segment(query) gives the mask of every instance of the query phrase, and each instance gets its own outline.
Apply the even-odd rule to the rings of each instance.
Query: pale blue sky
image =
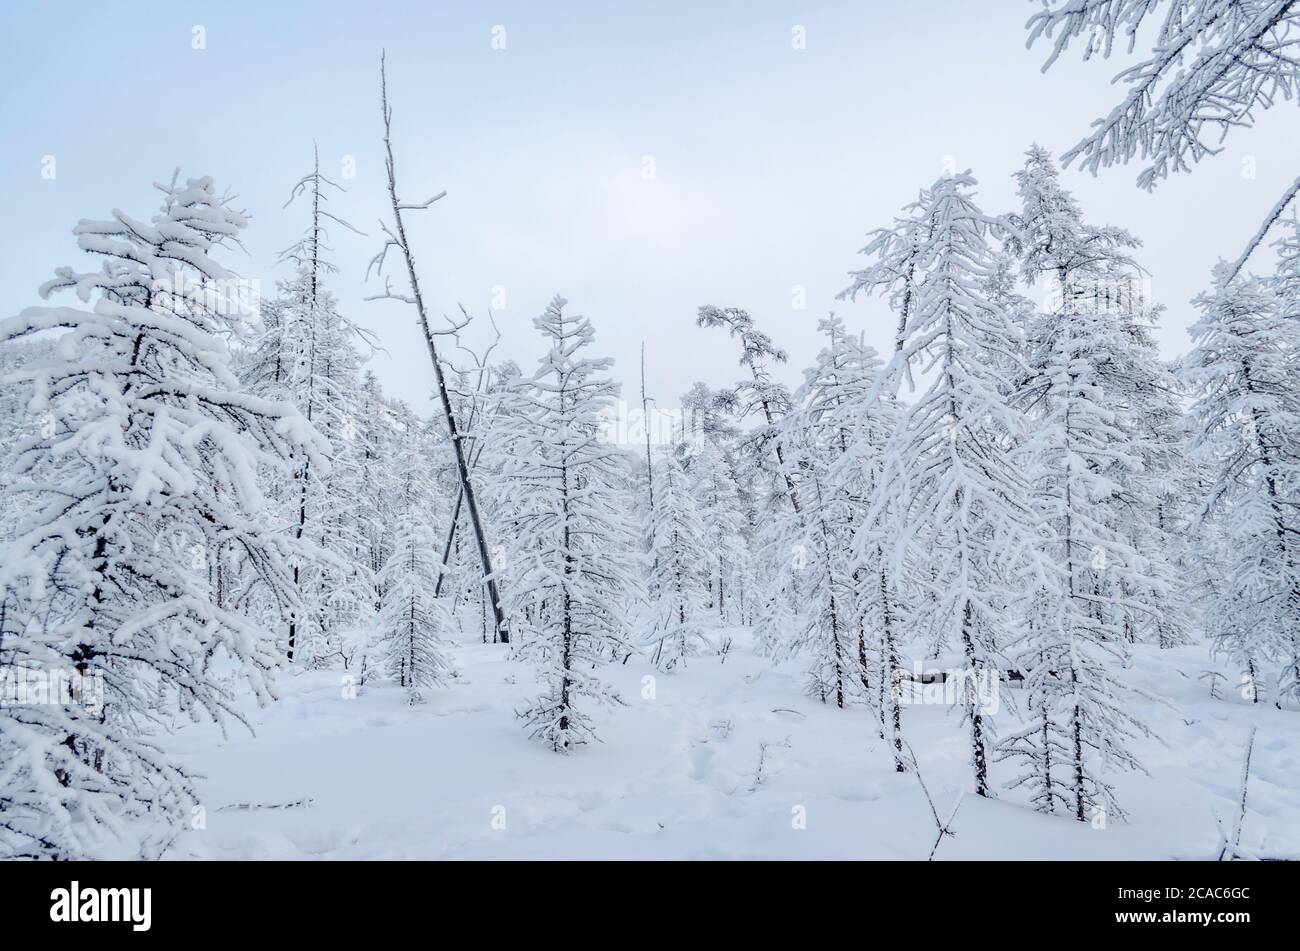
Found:
[[[284,272],[273,261],[305,223],[306,206],[280,209],[294,181],[309,168],[313,137],[320,143],[323,170],[337,178],[351,155],[357,172],[333,208],[372,236],[335,235],[336,291],[347,315],[376,331],[388,352],[373,362],[388,390],[427,410],[430,372],[408,309],[391,302],[361,302],[378,288],[361,282],[384,208],[377,79],[379,50],[387,47],[399,169],[406,198],[449,192],[412,230],[427,297],[440,311],[485,311],[495,286],[505,288],[503,353],[532,368],[540,347],[530,322],[557,290],[595,322],[599,350],[616,358],[619,377],[632,386],[640,342],[646,339],[651,391],[667,404],[698,378],[720,386],[737,377],[733,349],[720,334],[693,327],[700,303],[745,306],[792,355],[790,382],[816,352],[815,323],[831,307],[883,347],[893,323],[879,302],[836,303],[866,233],[939,175],[948,156],[981,179],[981,202],[990,213],[1012,208],[1012,174],[1032,140],[1058,152],[1073,144],[1118,93],[1109,82],[1119,63],[1065,61],[1043,76],[1043,49],[1025,50],[1023,24],[1033,7],[1022,0],[879,2],[435,3],[59,2],[6,1],[0,11],[0,313],[36,302],[35,288],[60,264],[86,265],[69,232],[80,217],[104,217],[115,207],[146,218],[158,203],[150,185],[178,166],[231,186],[254,217],[245,239],[250,256],[228,255],[225,262],[269,289]],[[1184,349],[1192,298],[1218,256],[1234,256],[1294,174],[1294,106],[1282,105],[1230,139],[1228,151],[1148,195],[1133,187],[1137,167],[1065,176],[1093,221],[1125,225],[1144,239],[1153,292],[1170,309],[1160,341],[1169,355]],[[794,286],[807,288],[806,310],[791,306]],[[54,180],[40,176],[46,154],[57,161]],[[806,30],[806,49],[791,48],[796,25]],[[205,28],[206,49],[192,48],[194,26]],[[505,27],[506,49],[492,49],[496,26]],[[1247,156],[1255,158],[1256,178],[1241,173]],[[646,156],[654,160],[655,178],[643,178]]]

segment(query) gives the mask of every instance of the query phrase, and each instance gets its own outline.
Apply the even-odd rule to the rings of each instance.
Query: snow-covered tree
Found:
[[[1127,665],[1126,619],[1135,611],[1152,613],[1156,606],[1136,593],[1149,590],[1145,561],[1116,525],[1114,509],[1107,504],[1122,490],[1114,475],[1138,468],[1130,433],[1119,423],[1107,399],[1102,366],[1113,334],[1114,322],[1104,313],[1078,312],[1060,321],[1047,342],[1041,376],[1033,398],[1043,409],[1024,451],[1035,500],[1049,531],[1043,551],[1054,572],[1040,581],[1028,614],[1025,636],[1013,647],[1029,691],[1030,725],[1004,741],[1003,749],[1027,764],[1013,784],[1030,783],[1035,804],[1048,811],[1061,801],[1082,822],[1101,809],[1113,819],[1124,816],[1103,773],[1111,767],[1141,769],[1131,750],[1131,739],[1149,733],[1132,702],[1140,695],[1128,687],[1117,671]]]
[[[710,562],[704,526],[680,461],[674,451],[659,452],[651,468],[654,474],[654,507],[649,514],[649,555],[650,571],[647,593],[651,612],[649,625],[643,637],[644,643],[653,646],[652,660],[660,669],[669,670],[685,665],[686,658],[712,648],[706,631],[712,620],[705,608],[706,592],[702,567]]]
[[[784,350],[776,346],[766,333],[758,329],[752,317],[745,310],[734,307],[722,308],[705,304],[698,310],[697,325],[706,328],[725,328],[741,345],[740,364],[749,371],[750,378],[738,382],[726,395],[725,400],[737,416],[743,419],[753,414],[761,414],[764,425],[748,439],[756,459],[761,463],[774,462],[775,475],[781,479],[787,491],[788,502],[797,514],[800,507],[792,476],[786,464],[785,451],[777,432],[778,423],[788,411],[791,404],[789,390],[771,375],[769,363],[786,363],[788,356]]]
[[[295,267],[295,277],[278,282],[278,294],[262,308],[262,334],[241,360],[240,375],[246,391],[265,398],[291,401],[331,443],[329,473],[317,472],[304,458],[288,484],[272,486],[286,527],[297,543],[293,573],[308,612],[289,618],[285,656],[321,664],[352,655],[349,646],[373,621],[375,579],[365,551],[365,499],[372,488],[362,480],[367,447],[362,443],[364,398],[360,378],[362,359],[356,344],[366,339],[363,332],[339,313],[336,300],[324,284],[338,270],[327,258],[330,225],[357,232],[350,224],[327,209],[330,189],[343,189],[320,172],[318,155],[312,170],[295,184],[287,204],[302,196],[311,201],[311,216],[302,236],[279,257]]]
[[[92,308],[35,306],[0,324],[0,340],[61,332],[51,358],[27,363],[20,372],[34,387],[27,411],[50,420],[19,446],[9,487],[28,513],[0,557],[1,669],[102,678],[103,703],[90,703],[85,690],[58,703],[0,706],[0,855],[78,858],[108,855],[118,839],[151,856],[163,850],[197,802],[192,782],[148,737],[162,696],[176,694],[191,714],[240,719],[235,696],[213,674],[213,664],[231,665],[259,701],[271,698],[267,675],[276,660],[255,603],[286,613],[301,608],[289,573],[289,540],[268,522],[257,474],[308,458],[325,470],[327,444],[292,407],[240,393],[224,339],[244,321],[242,286],[209,252],[236,237],[246,220],[215,191],[210,177],[165,185],[163,210],[148,223],[116,211],[108,221],[82,220],[75,229],[81,249],[104,259],[100,269],[83,273],[64,266],[41,289],[42,296],[69,289]],[[210,562],[224,552],[237,559],[252,595],[219,599],[211,586]],[[134,823],[148,818],[163,838],[148,838]]]
[[[1036,808],[1050,812],[1062,806],[1082,822],[1100,811],[1115,819],[1123,816],[1105,772],[1115,768],[1142,769],[1132,752],[1132,740],[1149,732],[1134,708],[1141,695],[1124,681],[1129,641],[1146,640],[1168,647],[1185,641],[1187,586],[1173,568],[1183,517],[1169,493],[1186,477],[1179,389],[1169,369],[1160,361],[1150,330],[1158,313],[1148,302],[1133,253],[1140,243],[1124,229],[1086,224],[1076,199],[1062,187],[1051,155],[1036,145],[1016,177],[1021,206],[1014,216],[1009,248],[1020,260],[1022,278],[1042,292],[1042,307],[1024,313],[1025,342],[1013,399],[1031,420],[1032,432],[1018,450],[1040,520],[1039,568],[1025,605],[1020,635],[1008,649],[1026,679],[1026,723],[999,744],[999,758],[1017,761],[1021,769],[1009,785],[1026,788]]]
[[[841,321],[833,317],[821,324],[829,339],[798,397],[810,415],[807,432],[817,435],[828,456],[825,479],[837,497],[837,524],[842,516],[845,524],[835,530],[843,535],[844,558],[850,582],[858,677],[864,697],[880,715],[883,739],[888,731],[898,771],[904,770],[900,697],[896,687],[900,664],[898,642],[905,609],[886,548],[892,544],[894,532],[878,530],[892,524],[893,512],[882,511],[873,525],[866,520],[871,499],[881,490],[886,448],[898,424],[898,405],[892,395],[893,381],[882,378],[883,364],[875,349],[846,333]],[[904,563],[913,564],[911,556],[904,556]]]
[[[1124,229],[1086,224],[1076,199],[1060,185],[1058,169],[1047,151],[1034,145],[1016,179],[1021,208],[1009,217],[1016,227],[1007,245],[1020,262],[1022,279],[1041,292],[1042,307],[1022,307],[1020,319],[1026,334],[1017,372],[1017,400],[1030,418],[1041,418],[1049,404],[1042,399],[1063,322],[1087,323],[1093,377],[1111,411],[1112,436],[1124,444],[1124,457],[1104,466],[1115,488],[1109,497],[1097,500],[1108,524],[1122,533],[1141,558],[1141,569],[1123,583],[1139,586],[1116,601],[1140,606],[1123,612],[1126,640],[1148,640],[1168,648],[1187,641],[1186,593],[1171,564],[1178,545],[1173,533],[1182,522],[1179,501],[1168,491],[1181,482],[1185,465],[1182,395],[1171,371],[1161,359],[1151,331],[1160,312],[1147,299],[1142,273],[1132,255],[1141,243]]]
[[[859,613],[860,588],[869,581],[853,557],[853,535],[863,513],[863,473],[844,460],[859,439],[876,441],[858,457],[883,451],[883,435],[870,424],[879,417],[870,394],[875,390],[881,364],[874,350],[849,337],[841,320],[832,314],[818,324],[827,341],[793,398],[793,407],[781,423],[781,441],[789,447],[794,475],[804,506],[801,518],[793,519],[788,530],[797,534],[800,557],[791,580],[800,609],[800,622],[790,631],[791,647],[811,656],[809,693],[842,707],[851,696],[873,701],[866,618]]]
[[[356,439],[360,450],[356,462],[358,480],[365,490],[358,504],[357,519],[363,550],[362,558],[375,582],[374,602],[377,610],[384,588],[378,577],[391,552],[398,473],[392,461],[397,458],[400,446],[399,418],[413,416],[405,406],[386,398],[375,374],[367,370],[362,378]]]
[[[698,310],[697,326],[724,328],[741,344],[740,363],[750,375],[720,395],[719,404],[740,421],[758,415],[760,424],[740,438],[736,462],[741,482],[753,486],[752,520],[753,524],[754,573],[761,580],[754,607],[756,647],[761,654],[774,655],[788,645],[788,632],[798,623],[794,571],[801,570],[804,557],[802,507],[781,425],[792,404],[788,388],[772,376],[771,363],[783,363],[789,358],[742,308],[705,305]]]
[[[718,624],[744,623],[744,606],[753,581],[750,575],[750,552],[747,539],[748,529],[743,501],[737,486],[736,476],[723,448],[716,440],[700,432],[688,445],[687,463],[692,492],[702,525],[704,544],[703,560],[706,590]]]
[[[1291,0],[1047,0],[1028,22],[1029,46],[1041,38],[1053,44],[1043,70],[1049,69],[1071,45],[1082,46],[1084,59],[1110,56],[1117,42],[1130,54],[1136,48],[1141,30],[1157,19],[1160,6],[1166,9],[1154,31],[1152,47],[1139,62],[1124,69],[1114,78],[1128,86],[1127,93],[1105,118],[1097,120],[1092,131],[1062,157],[1067,164],[1077,158],[1089,172],[1138,159],[1145,163],[1137,183],[1149,191],[1172,172],[1188,171],[1193,163],[1221,151],[1221,142],[1233,128],[1253,125],[1258,114],[1300,90],[1300,63],[1292,52],[1300,24],[1300,8]],[[1233,279],[1300,190],[1299,178],[1283,193],[1227,274]]]
[[[896,352],[904,347],[908,321],[912,315],[919,276],[918,268],[922,266],[933,231],[933,196],[923,190],[916,201],[907,205],[891,226],[872,231],[867,244],[859,252],[872,260],[866,268],[850,272],[851,284],[837,296],[841,299],[856,300],[859,294],[883,293],[898,316],[894,342]]]
[[[411,703],[422,702],[425,691],[443,684],[451,666],[441,643],[452,622],[447,610],[435,594],[439,571],[439,539],[431,523],[434,491],[428,473],[427,446],[411,432],[397,460],[397,497],[393,506],[396,515],[391,552],[379,575],[383,594],[379,623],[389,677],[407,690]]]
[[[884,470],[865,521],[891,536],[896,571],[921,548],[924,560],[914,580],[922,591],[910,620],[936,644],[955,645],[966,658],[964,717],[969,726],[975,792],[989,795],[987,757],[991,727],[980,685],[990,686],[998,676],[998,656],[1011,637],[1008,618],[1021,592],[1021,565],[1031,545],[1036,517],[1028,505],[1028,487],[1011,453],[1026,423],[1006,398],[1011,384],[999,371],[1015,345],[1016,331],[1006,313],[988,299],[981,284],[996,266],[989,235],[1000,223],[981,212],[970,195],[975,182],[968,173],[942,178],[928,191],[930,236],[921,256],[916,294],[903,336],[904,346],[895,355],[888,374],[899,374],[904,362],[916,361],[932,382],[903,412],[886,452]]]
[[[853,608],[853,583],[846,554],[849,530],[840,501],[826,484],[824,475],[809,471],[801,480],[805,510],[804,529],[794,547],[791,590],[796,594],[795,624],[791,629],[791,649],[807,654],[811,660],[805,689],[812,696],[843,708],[859,686],[867,687],[866,657],[855,652],[857,633]]]
[[[639,586],[634,573],[635,533],[627,518],[627,500],[621,492],[631,460],[618,446],[602,440],[602,416],[617,398],[619,386],[606,375],[612,360],[581,355],[594,339],[594,329],[586,318],[565,313],[566,300],[558,295],[534,323],[550,347],[532,378],[519,381],[522,404],[511,439],[502,490],[511,511],[513,535],[505,557],[507,612],[523,657],[532,660],[547,691],[522,713],[531,732],[561,753],[590,740],[595,733],[583,704],[618,700],[615,695],[592,670],[616,650],[626,652],[628,597]]]
[[[1296,386],[1300,350],[1300,324],[1287,316],[1273,286],[1261,279],[1229,279],[1226,266],[1217,270],[1215,292],[1198,300],[1203,315],[1191,329],[1195,346],[1184,362],[1184,375],[1197,397],[1190,411],[1195,428],[1193,447],[1210,480],[1196,526],[1204,532],[1222,531],[1226,565],[1206,607],[1206,626],[1216,649],[1242,668],[1256,697],[1264,693],[1263,667],[1277,662],[1282,669],[1276,692],[1277,703],[1285,696],[1300,698],[1300,516],[1300,386]]]
[[[480,577],[492,619],[494,639],[509,644],[510,634],[504,623],[504,613],[492,557],[493,548],[488,538],[462,433],[463,421],[456,412],[437,338],[453,334],[467,324],[469,320],[448,330],[433,330],[406,227],[409,212],[427,209],[447,194],[442,192],[422,202],[407,201],[399,193],[392,135],[392,108],[387,95],[385,56],[381,55],[381,116],[383,124],[387,188],[392,214],[391,224],[382,222],[385,242],[367,268],[367,276],[373,271],[382,276],[389,251],[396,249],[404,266],[408,293],[394,292],[387,278],[384,292],[369,299],[389,299],[411,306],[415,311],[434,375],[435,387],[459,486],[460,496],[478,555],[481,571]]]
[[[375,582],[366,552],[364,518],[366,497],[375,487],[364,482],[366,420],[362,416],[365,400],[360,381],[361,360],[354,344],[355,330],[338,312],[334,298],[306,266],[292,280],[281,282],[279,295],[264,308],[272,316],[268,326],[280,327],[281,353],[287,369],[284,379],[264,394],[290,400],[330,442],[329,472],[318,471],[305,459],[280,495],[286,529],[298,544],[293,571],[308,613],[289,619],[286,657],[322,664],[342,655],[355,629],[368,627],[373,616]],[[253,384],[249,390],[263,396],[261,387]]]

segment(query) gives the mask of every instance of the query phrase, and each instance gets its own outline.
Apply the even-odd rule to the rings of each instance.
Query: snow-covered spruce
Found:
[[[61,335],[53,353],[20,369],[34,389],[27,411],[46,421],[17,449],[9,491],[28,514],[0,557],[1,667],[76,673],[103,680],[103,703],[0,706],[0,855],[69,858],[161,853],[197,801],[187,774],[164,758],[147,736],[163,705],[179,703],[194,716],[241,718],[235,697],[213,674],[214,665],[233,665],[260,702],[272,698],[266,675],[277,659],[263,633],[266,623],[300,607],[291,577],[288,539],[270,527],[257,477],[260,470],[294,465],[304,457],[326,470],[327,443],[293,407],[240,393],[222,336],[237,331],[245,316],[236,277],[209,255],[213,248],[234,239],[246,221],[215,190],[210,177],[162,186],[163,210],[147,223],[116,211],[108,221],[82,220],[75,229],[80,249],[103,258],[101,269],[83,273],[64,266],[41,289],[42,296],[69,289],[92,308],[35,306],[0,324],[5,341],[51,331]],[[222,564],[238,564],[239,591],[219,591]],[[147,836],[134,822],[152,819]]]
[[[791,474],[785,462],[785,452],[776,429],[778,423],[789,410],[791,401],[788,388],[772,378],[769,363],[786,363],[788,356],[765,332],[758,329],[752,317],[743,309],[734,307],[722,308],[706,304],[698,310],[697,325],[706,328],[725,328],[741,345],[740,364],[749,371],[749,378],[740,381],[726,393],[726,400],[733,412],[741,419],[760,413],[766,426],[751,434],[748,441],[755,461],[783,480],[788,494],[787,502],[798,513],[799,501]]]
[[[328,211],[329,188],[342,189],[320,173],[318,157],[312,171],[295,184],[289,202],[303,195],[311,202],[311,216],[302,237],[280,255],[297,269],[294,278],[279,282],[277,296],[265,305],[264,331],[244,362],[240,376],[251,394],[291,401],[331,443],[329,472],[318,471],[305,457],[295,469],[290,483],[273,487],[279,513],[295,541],[294,579],[307,612],[291,616],[286,627],[286,658],[323,666],[340,658],[349,663],[374,621],[375,583],[364,541],[374,533],[367,521],[375,512],[366,500],[374,487],[363,482],[368,454],[360,374],[362,360],[356,345],[365,335],[339,312],[335,301],[324,281],[338,269],[325,257],[331,224],[356,232],[352,225]]]
[[[702,564],[706,566],[704,581],[709,606],[718,625],[745,623],[745,610],[753,585],[746,515],[734,468],[717,439],[701,432],[691,436],[685,461],[690,488],[701,523],[704,547]]]
[[[818,324],[828,341],[793,397],[793,407],[780,423],[781,443],[789,448],[793,478],[804,506],[798,518],[788,509],[775,513],[775,519],[786,521],[796,555],[792,560],[790,584],[797,592],[799,622],[789,631],[787,649],[808,654],[810,661],[808,688],[812,695],[841,707],[853,696],[874,703],[868,639],[875,649],[877,638],[868,634],[866,618],[860,613],[861,589],[867,580],[853,559],[853,536],[861,510],[860,470],[841,464],[850,447],[860,438],[882,437],[874,444],[874,453],[883,449],[883,433],[873,431],[871,403],[863,398],[872,387],[881,367],[874,350],[848,337],[842,321],[832,315]]]
[[[762,424],[745,434],[738,446],[738,467],[744,471],[740,478],[759,487],[753,517],[756,523],[752,538],[755,573],[760,580],[755,591],[755,636],[759,651],[776,657],[788,647],[788,632],[798,624],[796,583],[792,571],[801,570],[804,557],[800,539],[803,523],[801,502],[780,423],[792,407],[789,389],[771,376],[770,363],[784,363],[789,357],[766,333],[758,329],[752,317],[742,308],[705,305],[698,310],[697,325],[706,328],[725,328],[741,345],[740,364],[748,370],[748,377],[721,394],[722,405],[740,421],[758,416]]]
[[[1119,529],[1114,508],[1104,504],[1120,490],[1113,473],[1137,466],[1129,432],[1118,424],[1098,368],[1114,325],[1106,314],[1075,314],[1057,324],[1045,347],[1041,390],[1034,399],[1044,408],[1023,451],[1036,502],[1050,532],[1042,549],[1053,570],[1035,589],[1025,636],[1013,647],[1030,692],[1030,727],[1006,738],[1004,749],[1026,760],[1029,770],[1015,781],[1033,782],[1033,800],[1044,810],[1062,798],[1080,822],[1103,810],[1111,819],[1124,816],[1102,772],[1113,767],[1141,769],[1130,749],[1130,739],[1148,731],[1132,704],[1136,695],[1118,675],[1128,659],[1125,619],[1132,611],[1152,610],[1139,593],[1149,589],[1141,557]]]
[[[617,697],[592,670],[617,651],[627,652],[628,599],[638,590],[633,553],[638,547],[623,488],[633,459],[616,446],[603,440],[603,413],[612,406],[620,388],[607,374],[612,360],[581,356],[594,339],[594,329],[586,318],[565,313],[566,300],[558,295],[534,323],[550,347],[532,378],[519,381],[521,405],[510,439],[510,458],[505,468],[503,491],[512,510],[513,533],[503,566],[508,575],[506,610],[521,656],[534,662],[546,692],[521,713],[530,732],[559,752],[568,752],[594,737],[591,721],[583,707],[589,703],[617,702]]]
[[[650,609],[649,625],[641,640],[650,648],[652,660],[661,670],[672,670],[685,665],[689,656],[712,650],[712,644],[706,631],[714,619],[706,610],[705,574],[700,569],[711,562],[705,539],[705,528],[688,485],[688,478],[676,453],[671,450],[657,453],[652,470],[654,475],[654,507],[650,514],[648,555],[650,569],[647,593]]]
[[[443,634],[453,625],[447,608],[435,595],[439,566],[440,541],[432,526],[435,496],[429,476],[424,442],[413,432],[406,435],[405,447],[398,458],[398,495],[394,505],[396,517],[391,553],[380,574],[380,584],[383,591],[379,627],[384,646],[385,664],[389,678],[407,691],[411,703],[424,701],[426,691],[443,684],[451,667],[442,645]]]
[[[1044,290],[1045,307],[1024,313],[1025,339],[1013,400],[1031,419],[1031,433],[1018,450],[1045,533],[1037,552],[1043,561],[1026,601],[1021,634],[1008,648],[1027,681],[1026,725],[1003,739],[998,758],[1016,760],[1021,768],[1009,785],[1028,788],[1034,806],[1049,813],[1060,805],[1081,821],[1102,813],[1114,819],[1124,815],[1103,772],[1116,768],[1141,769],[1131,752],[1131,740],[1148,729],[1133,713],[1136,698],[1119,672],[1127,663],[1127,643],[1145,639],[1169,648],[1185,641],[1184,594],[1171,566],[1169,528],[1179,516],[1168,507],[1167,487],[1181,475],[1182,460],[1176,386],[1156,357],[1146,324],[1150,320],[1131,253],[1139,243],[1123,229],[1087,225],[1074,198],[1060,186],[1056,168],[1045,151],[1035,146],[1016,178],[1021,201],[1009,247],[1020,260],[1024,282]]]
[[[374,508],[366,504],[373,487],[364,482],[370,432],[363,414],[365,398],[360,381],[361,358],[352,342],[354,330],[338,313],[334,299],[308,268],[301,268],[295,278],[279,283],[279,294],[265,305],[268,329],[246,377],[250,393],[291,401],[330,442],[328,470],[320,470],[304,458],[287,481],[274,483],[279,520],[295,541],[293,575],[307,612],[288,619],[284,642],[287,660],[322,666],[349,655],[357,633],[373,623],[375,582],[365,550]],[[271,370],[278,364],[284,368],[279,380]]]
[[[1027,503],[1028,488],[1012,454],[1025,425],[1024,417],[1008,403],[1006,370],[1017,333],[1006,312],[987,297],[983,284],[996,268],[989,235],[1002,226],[977,208],[970,194],[975,182],[968,173],[942,178],[925,193],[928,240],[919,259],[915,296],[902,336],[903,344],[885,372],[892,377],[914,362],[933,381],[902,413],[885,454],[886,461],[866,518],[892,546],[891,561],[896,574],[910,564],[910,579],[920,591],[907,621],[939,647],[956,647],[965,658],[963,712],[969,731],[975,793],[989,795],[988,752],[992,730],[989,696],[999,676],[1000,656],[1011,637],[1009,626],[1025,587],[1026,565],[1034,548],[1036,516]]]
[[[1146,299],[1142,270],[1131,256],[1141,243],[1124,229],[1086,224],[1076,199],[1061,186],[1055,162],[1040,146],[1029,149],[1025,166],[1015,175],[1022,208],[1010,217],[1016,227],[1008,243],[1025,283],[1038,289],[1044,305],[1016,307],[1025,334],[1015,388],[1017,404],[1033,419],[1041,419],[1049,404],[1042,397],[1050,377],[1046,367],[1063,321],[1091,323],[1090,358],[1096,382],[1111,412],[1112,437],[1123,442],[1126,452],[1103,467],[1113,484],[1109,495],[1095,500],[1106,519],[1138,554],[1131,574],[1111,581],[1129,587],[1117,600],[1126,641],[1151,641],[1168,648],[1186,642],[1188,592],[1172,565],[1180,550],[1172,530],[1187,519],[1186,501],[1175,494],[1185,469],[1182,393],[1170,369],[1161,362],[1151,331],[1160,313]]]
[[[1300,700],[1300,501],[1300,388],[1297,384],[1296,357],[1300,352],[1300,324],[1285,313],[1286,303],[1271,283],[1257,278],[1229,280],[1227,267],[1219,268],[1215,291],[1200,298],[1202,317],[1191,329],[1195,345],[1182,370],[1197,399],[1190,409],[1195,428],[1193,451],[1206,468],[1207,488],[1195,527],[1205,533],[1218,533],[1223,540],[1215,570],[1218,582],[1209,590],[1204,607],[1205,627],[1216,649],[1241,668],[1251,698],[1259,700],[1267,693],[1266,670],[1273,665],[1280,667],[1272,698],[1280,705],[1284,697]]]

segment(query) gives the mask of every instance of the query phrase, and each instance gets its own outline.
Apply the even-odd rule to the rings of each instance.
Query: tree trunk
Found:
[[[406,265],[412,296],[435,375],[439,398],[454,453],[459,481],[474,532],[488,597],[492,606],[495,627],[502,643],[509,643],[509,636],[502,610],[488,544],[468,468],[455,414],[450,401],[442,366],[426,312],[413,256],[405,231],[402,210],[406,208],[398,197],[395,175],[395,164],[391,140],[391,112],[386,93],[386,75],[381,57],[381,92],[388,187],[396,231],[394,243],[402,253]]]

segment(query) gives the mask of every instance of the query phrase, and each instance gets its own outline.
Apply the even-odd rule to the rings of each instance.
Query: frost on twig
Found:
[[[759,757],[753,782],[748,790],[754,793],[765,781],[768,762],[768,750],[775,748],[790,749],[790,737],[787,737],[779,743],[770,741],[759,741]]]
[[[1247,809],[1248,784],[1257,727],[1252,726],[1248,736],[1245,750],[1237,804],[1237,811],[1230,834],[1226,831],[1222,822],[1216,814],[1216,822],[1220,837],[1220,848],[1217,861],[1230,861],[1242,858],[1257,858],[1253,855],[1243,853],[1241,846],[1241,835]]]

